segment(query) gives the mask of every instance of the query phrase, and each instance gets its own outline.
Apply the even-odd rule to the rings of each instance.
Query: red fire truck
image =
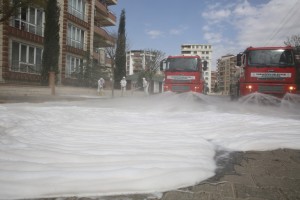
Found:
[[[207,87],[204,80],[203,75],[203,71],[207,70],[207,61],[201,61],[200,56],[185,56],[170,56],[165,59],[161,62],[161,70],[163,70],[165,75],[164,86],[164,91],[181,92],[187,92],[191,91],[201,93],[205,93]]]
[[[300,71],[299,62],[299,53],[292,46],[288,46],[284,47],[249,47],[244,52],[237,55],[237,66],[240,66],[238,73],[234,81],[230,86],[230,94],[232,99],[236,99],[254,92],[272,95],[281,98],[287,93],[296,93],[298,87],[299,90],[299,69]]]

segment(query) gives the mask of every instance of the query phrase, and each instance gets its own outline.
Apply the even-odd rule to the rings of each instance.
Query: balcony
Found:
[[[114,38],[110,35],[103,29],[97,26],[94,26],[94,34],[95,32],[94,39],[94,47],[96,48],[105,47],[109,47],[114,45],[115,43],[115,38]]]
[[[107,4],[101,3],[100,1],[96,1],[95,4],[95,9],[96,7],[94,19],[98,26],[115,26],[116,24],[116,16],[107,8]]]
[[[17,28],[17,29],[32,33],[36,35],[38,35],[42,37],[44,36],[44,27],[36,25],[37,24],[33,24],[23,20],[17,19],[13,19],[10,24],[12,25],[10,26]]]
[[[85,22],[88,22],[88,17],[82,10],[78,10],[70,5],[68,5],[68,13],[70,13],[72,15]]]
[[[74,54],[84,56],[87,49],[87,44],[82,42],[83,41],[74,40],[76,39],[70,38],[68,36],[67,41],[67,43],[66,48],[67,52],[74,53]]]
[[[109,5],[116,5],[118,2],[118,0],[106,0],[106,4]]]
[[[86,50],[87,48],[87,44],[80,41],[74,40],[76,39],[70,38],[68,36],[67,41],[67,45],[68,45],[75,48],[83,50]]]
[[[21,38],[27,41],[30,41],[36,43],[43,44],[44,38],[43,39],[43,34],[44,28],[40,26],[37,26],[21,20],[12,20],[10,25],[8,28],[8,32],[7,34],[14,37]]]

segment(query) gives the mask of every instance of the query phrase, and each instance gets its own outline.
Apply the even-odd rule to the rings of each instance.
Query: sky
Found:
[[[211,44],[213,48],[212,61],[212,68],[216,70],[216,60],[222,56],[228,54],[236,54],[242,51],[249,46],[283,46],[288,37],[295,35],[300,35],[300,1],[296,0],[290,0],[286,1],[278,0],[192,0],[185,1],[179,0],[118,0],[118,4],[114,6],[110,6],[111,11],[116,15],[117,19],[120,19],[121,10],[125,9],[127,42],[130,50],[150,49],[159,50],[169,55],[180,55],[181,44]],[[117,32],[119,23],[117,20],[116,27],[107,28]]]
[[[111,99],[88,99],[84,101],[32,103],[0,104],[0,200],[74,196],[81,197],[89,197],[135,193],[148,193],[159,198],[163,191],[170,190],[193,185],[213,176],[217,167],[214,158],[217,151],[225,152],[255,150],[271,150],[279,148],[300,149],[300,112],[299,105],[285,102],[277,106],[264,106],[253,104],[248,104],[249,99],[239,102],[230,102],[228,97],[209,96],[191,93],[174,94],[170,92],[146,97],[142,96],[133,98],[129,96]],[[263,97],[253,93],[254,100]]]

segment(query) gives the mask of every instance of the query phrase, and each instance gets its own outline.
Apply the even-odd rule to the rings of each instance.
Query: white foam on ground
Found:
[[[37,104],[24,103],[16,104],[0,104],[0,199],[36,198],[74,196],[93,196],[117,194],[142,193],[160,192],[186,186],[193,185],[214,175],[216,167],[214,159],[216,149],[222,148],[231,151],[262,150],[270,150],[278,148],[300,149],[300,111],[289,107],[283,107],[248,105],[229,102],[227,98],[214,96],[196,95],[191,93],[181,94],[166,93],[154,96],[134,98],[130,97],[110,99],[98,99],[75,102],[53,102]]]

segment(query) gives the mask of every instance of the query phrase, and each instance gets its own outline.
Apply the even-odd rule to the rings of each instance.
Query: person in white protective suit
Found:
[[[149,85],[146,79],[145,78],[144,76],[143,79],[143,86],[145,94],[148,95],[149,94],[148,91],[148,87]]]
[[[101,77],[98,81],[98,91],[99,95],[103,95],[103,90],[105,82],[105,80]]]
[[[123,96],[126,90],[127,81],[126,80],[124,76],[120,82],[121,88],[121,96]]]

